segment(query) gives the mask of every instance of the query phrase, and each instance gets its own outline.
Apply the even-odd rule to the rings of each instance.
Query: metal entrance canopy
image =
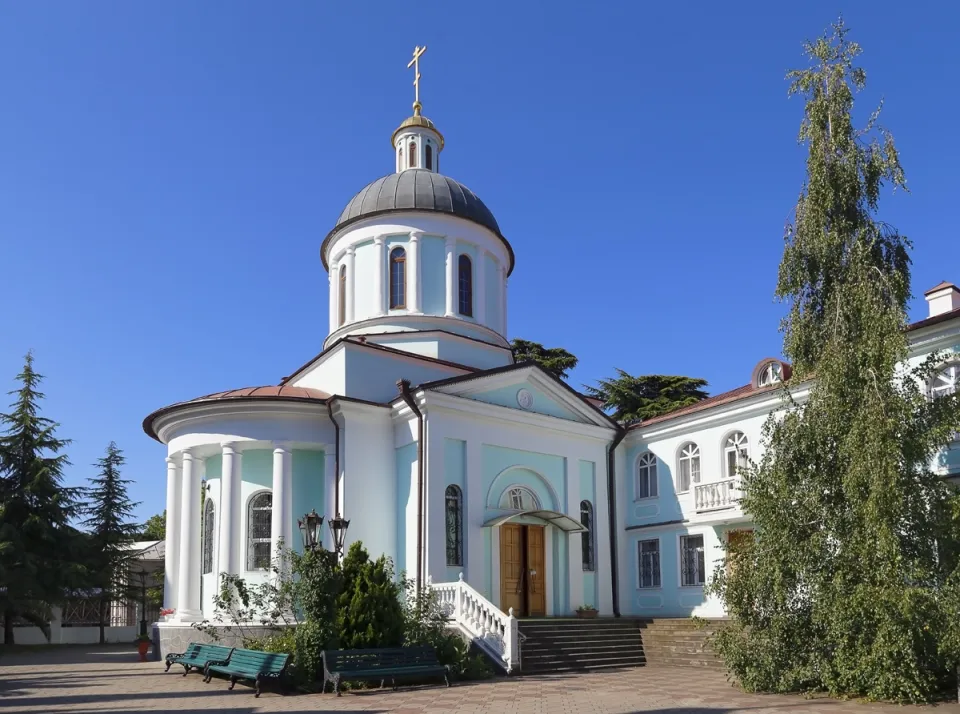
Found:
[[[582,533],[588,530],[582,523],[565,514],[550,510],[526,510],[498,516],[483,523],[483,527],[490,527],[499,526],[512,520],[523,516],[527,516],[541,520],[568,533]]]

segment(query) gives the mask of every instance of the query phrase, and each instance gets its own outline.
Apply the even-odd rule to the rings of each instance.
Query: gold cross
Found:
[[[421,47],[417,45],[413,53],[413,59],[408,63],[407,68],[414,67],[415,71],[415,78],[413,82],[415,89],[415,103],[414,108],[419,110],[419,81],[421,77],[419,70],[419,59],[423,53],[427,50],[426,46]]]

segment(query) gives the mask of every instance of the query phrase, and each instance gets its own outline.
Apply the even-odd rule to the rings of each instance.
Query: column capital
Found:
[[[291,446],[290,442],[286,441],[273,441],[272,443],[274,452],[287,452],[291,451]]]
[[[409,240],[412,242],[416,242],[424,236],[424,232],[419,230],[414,230],[409,233]]]
[[[379,246],[384,244],[386,238],[386,234],[378,234],[374,236],[374,244]]]
[[[191,449],[185,449],[181,451],[181,459],[184,461],[191,461],[195,460],[196,456]]]
[[[455,250],[458,239],[455,237],[449,235],[445,237],[445,243],[447,250]]]
[[[233,441],[225,441],[220,444],[221,448],[223,452],[230,452],[237,453],[239,450],[237,442]]]
[[[346,257],[353,257],[355,254],[356,249],[354,245],[351,245],[346,248],[345,253]]]
[[[177,463],[176,459],[171,456],[167,456],[165,460],[169,468],[171,466],[176,467]]]

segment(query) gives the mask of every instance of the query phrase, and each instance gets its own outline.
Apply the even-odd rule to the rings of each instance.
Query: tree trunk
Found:
[[[10,610],[5,610],[3,614],[4,624],[3,622],[4,630],[4,645],[15,645],[14,636],[14,632],[13,621],[14,613]]]

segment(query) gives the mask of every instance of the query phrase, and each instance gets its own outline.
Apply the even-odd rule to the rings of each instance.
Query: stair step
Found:
[[[534,660],[547,660],[574,657],[629,656],[646,655],[640,648],[626,650],[619,648],[612,648],[610,649],[575,649],[560,651],[555,650],[531,652],[523,651],[521,655],[521,661]]]

